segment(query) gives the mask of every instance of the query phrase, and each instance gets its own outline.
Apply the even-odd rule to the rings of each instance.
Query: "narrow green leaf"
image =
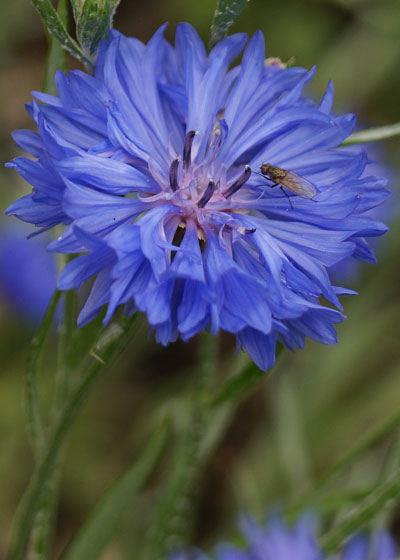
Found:
[[[77,20],[77,35],[80,43],[90,57],[94,56],[98,48],[100,41],[107,38],[108,32],[112,25],[112,20],[117,4],[116,2],[113,3],[109,0],[85,0]]]
[[[94,560],[98,558],[117,530],[126,513],[134,506],[134,499],[143,486],[156,465],[168,439],[169,429],[169,424],[165,423],[152,437],[141,454],[131,467],[117,480],[111,486],[100,499],[67,549],[63,556],[63,560]]]
[[[215,394],[209,398],[208,405],[212,408],[217,407],[235,399],[240,399],[245,397],[256,387],[269,377],[270,375],[261,370],[251,361],[242,371],[235,376],[228,379],[225,382],[220,388],[216,390]],[[283,348],[279,343],[276,350],[276,358],[278,358]]]
[[[251,363],[246,367],[237,375],[228,379],[222,386],[209,400],[210,407],[216,407],[230,401],[243,396],[259,383],[261,383],[267,376],[267,374],[258,368],[254,363]]]
[[[25,387],[26,401],[28,416],[28,426],[32,439],[36,457],[39,457],[44,447],[44,429],[41,418],[39,398],[37,393],[36,380],[42,352],[53,322],[54,315],[62,292],[55,291],[50,302],[36,334],[31,341],[31,349],[27,364],[25,375]]]
[[[97,351],[101,353],[88,369],[83,377],[71,392],[62,412],[49,438],[40,463],[33,476],[27,491],[23,499],[19,513],[15,533],[12,539],[8,556],[8,560],[24,560],[29,539],[34,526],[36,515],[40,507],[42,498],[46,488],[47,481],[51,479],[64,440],[80,407],[94,382],[104,369],[103,364],[116,355],[122,350],[132,335],[132,328],[137,318],[134,316],[125,320],[124,325],[118,328],[119,336],[115,336],[116,332],[115,324],[108,327],[112,332],[108,338],[106,332],[103,336],[102,342]]]
[[[400,122],[395,124],[381,127],[376,127],[367,129],[354,133],[347,138],[342,144],[342,146],[363,143],[378,141],[384,140],[392,137],[400,135]]]
[[[309,443],[303,421],[303,414],[301,408],[302,403],[298,395],[298,390],[295,385],[293,376],[282,371],[280,375],[275,379],[273,404],[272,405],[274,430],[274,438],[277,446],[276,453],[283,476],[287,479],[288,485],[291,489],[293,494],[297,494],[299,488],[309,487],[312,480],[312,469],[309,454]]]
[[[393,500],[398,499],[400,492],[400,470],[394,477],[382,484],[376,487],[374,491],[364,500],[360,503],[335,527],[322,540],[322,548],[328,554],[337,552],[344,542],[352,535],[363,528],[374,519],[376,515],[381,513],[383,508]]]
[[[211,27],[211,36],[209,46],[211,48],[219,41],[227,36],[229,28],[233,25],[250,0],[218,0],[216,11],[215,11]]]
[[[50,0],[31,0],[39,13],[46,26],[49,33],[58,39],[63,48],[73,56],[80,60],[90,68],[92,68],[92,63],[79,46],[71,37],[68,33],[65,25],[57,12],[53,6]]]
[[[315,501],[315,497],[322,488],[336,476],[351,464],[353,461],[364,453],[374,445],[380,441],[398,426],[400,425],[400,408],[390,416],[358,442],[321,477],[310,491],[296,505],[289,510],[288,515],[290,519],[297,516],[297,514]]]

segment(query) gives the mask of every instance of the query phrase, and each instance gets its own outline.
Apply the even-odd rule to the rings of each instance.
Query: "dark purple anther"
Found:
[[[215,190],[215,184],[213,180],[210,180],[203,195],[197,204],[199,208],[204,208],[205,206],[209,201],[213,194]]]
[[[184,142],[183,157],[183,167],[185,170],[189,168],[191,164],[191,152],[193,140],[197,133],[196,131],[189,131],[185,136]]]
[[[177,159],[173,160],[170,166],[169,173],[169,178],[170,186],[173,192],[175,192],[178,188],[179,187],[178,182],[178,168],[180,160],[180,158],[175,158]]]
[[[247,164],[244,171],[240,177],[223,193],[224,198],[228,198],[231,196],[236,192],[246,183],[249,178],[251,174],[251,169]]]

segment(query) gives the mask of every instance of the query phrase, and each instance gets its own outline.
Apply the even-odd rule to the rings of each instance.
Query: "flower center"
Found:
[[[217,157],[226,134],[223,121],[217,121],[210,138],[205,155],[201,163],[192,162],[192,152],[193,142],[198,132],[190,131],[185,135],[183,151],[183,155],[173,160],[169,169],[169,185],[172,192],[177,194],[173,198],[175,203],[183,208],[191,216],[194,212],[198,218],[199,210],[203,210],[207,205],[214,210],[231,210],[232,206],[229,200],[247,181],[251,175],[251,168],[246,165],[242,173],[229,185],[223,176],[222,166],[217,163]]]

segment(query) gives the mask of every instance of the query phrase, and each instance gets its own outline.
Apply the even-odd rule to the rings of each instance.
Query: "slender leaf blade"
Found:
[[[389,480],[377,486],[373,492],[353,509],[346,517],[343,521],[322,539],[322,548],[327,554],[337,552],[342,545],[349,537],[363,528],[374,519],[375,516],[381,513],[383,508],[389,503],[398,498],[400,491],[400,471]]]
[[[207,404],[212,408],[217,407],[226,403],[240,400],[245,397],[260,384],[270,375],[261,370],[252,362],[251,362],[246,366],[236,375],[227,379],[220,388],[217,389],[213,395],[209,397]],[[278,344],[276,350],[276,358],[277,360],[282,351],[283,347],[281,344]]]
[[[103,495],[63,555],[63,560],[85,560],[98,558],[117,530],[125,514],[133,505],[135,497],[141,489],[155,467],[168,439],[169,429],[169,424],[165,423],[153,436],[138,459]]]
[[[395,124],[379,127],[371,128],[356,132],[349,136],[342,144],[343,146],[362,143],[366,143],[371,142],[384,140],[392,137],[400,135],[400,123],[395,123]]]
[[[340,473],[347,468],[357,459],[387,436],[400,425],[400,407],[392,414],[369,432],[329,469],[327,470],[305,496],[295,505],[290,508],[288,512],[288,519],[292,520],[296,518],[299,513],[314,503],[317,498],[319,492],[333,479]]]
[[[234,24],[250,0],[219,0],[215,11],[211,27],[211,36],[209,46],[211,48],[219,41],[227,36],[229,28]]]

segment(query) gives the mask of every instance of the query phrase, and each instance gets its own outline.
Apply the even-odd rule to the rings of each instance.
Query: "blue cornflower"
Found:
[[[396,560],[397,549],[393,539],[386,531],[377,532],[369,539],[363,535],[356,536],[345,546],[339,556],[325,556],[322,552],[316,536],[314,519],[308,515],[304,515],[292,528],[287,527],[279,516],[270,519],[263,525],[257,524],[253,519],[246,517],[241,524],[246,543],[244,547],[240,549],[228,544],[218,545],[215,556],[216,560]],[[178,551],[172,554],[169,560],[211,560],[209,556],[205,556],[202,552],[193,550],[188,552]]]
[[[4,305],[8,315],[12,312],[31,323],[38,323],[42,317],[56,287],[57,279],[57,267],[54,255],[45,251],[46,246],[45,239],[37,237],[28,241],[26,227],[2,224],[0,230],[0,306]]]
[[[395,560],[398,558],[397,553],[397,548],[395,543],[391,536],[385,531],[381,530],[373,535],[371,539],[369,539],[364,535],[358,535],[351,540],[344,549],[342,554],[340,557],[341,560]]]
[[[94,77],[79,71],[56,74],[57,96],[34,92],[35,100],[27,107],[40,132],[16,131],[15,142],[37,159],[17,158],[10,164],[34,187],[33,192],[11,205],[7,212],[46,230],[61,223],[67,227],[48,248],[63,253],[85,253],[66,265],[59,279],[59,289],[78,288],[87,278],[96,277],[90,294],[79,316],[79,325],[91,320],[108,303],[105,321],[109,321],[117,307],[124,303],[126,312],[145,311],[158,341],[165,345],[179,337],[186,341],[206,327],[215,334],[221,329],[235,334],[238,346],[244,348],[262,370],[274,365],[276,340],[291,348],[304,346],[306,336],[330,345],[337,342],[334,324],[343,320],[338,296],[354,292],[332,286],[326,269],[349,256],[371,262],[375,259],[364,238],[385,233],[385,225],[363,214],[386,199],[385,179],[372,176],[360,178],[369,162],[364,150],[338,147],[354,128],[354,115],[336,116],[331,112],[333,88],[330,83],[322,101],[316,105],[301,93],[315,72],[264,61],[264,37],[258,31],[247,44],[240,66],[229,66],[245,47],[246,35],[237,33],[218,43],[209,54],[194,29],[188,24],[179,24],[174,48],[163,37],[164,26],[145,44],[114,31],[99,50]],[[290,172],[315,186],[316,196],[273,187],[274,182],[257,174],[266,162]],[[339,310],[320,304],[321,296]]]

